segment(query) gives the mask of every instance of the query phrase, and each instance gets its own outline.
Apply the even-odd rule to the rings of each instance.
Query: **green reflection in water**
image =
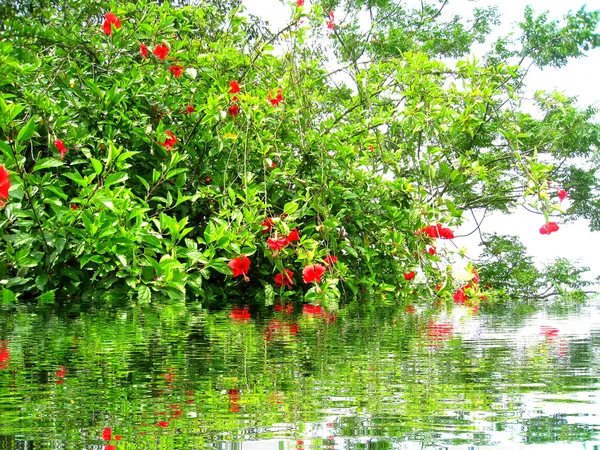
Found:
[[[342,312],[337,316],[255,312],[249,321],[244,314],[215,313],[178,306],[166,306],[156,310],[100,311],[68,318],[26,311],[0,313],[0,449],[49,448],[150,448],[154,449],[241,448],[334,448],[357,449],[412,448],[469,445],[475,446],[564,442],[589,442],[598,438],[600,423],[598,395],[600,324],[589,318],[599,313],[590,307],[564,323],[588,323],[587,332],[572,333],[533,321],[507,325],[492,316],[433,321],[403,312],[385,316]]]

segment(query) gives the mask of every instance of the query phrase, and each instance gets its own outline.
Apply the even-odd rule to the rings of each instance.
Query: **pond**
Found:
[[[301,449],[367,449],[582,448],[600,449],[600,307],[594,302],[576,308],[539,311],[520,315],[513,312],[479,313],[458,309],[444,315],[428,316],[425,312],[365,313],[354,309],[327,315],[315,307],[294,311],[282,304],[276,312],[237,309],[213,313],[194,306],[165,305],[151,309],[96,311],[73,315],[27,310],[0,311],[0,449]]]

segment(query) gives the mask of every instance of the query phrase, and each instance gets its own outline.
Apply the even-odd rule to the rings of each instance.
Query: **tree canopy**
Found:
[[[472,19],[441,20],[446,2],[430,1],[413,10],[394,0],[289,2],[289,22],[275,33],[257,18],[246,16],[238,1],[204,1],[196,4],[128,1],[118,2],[30,0],[5,4],[0,10],[0,199],[4,203],[0,217],[2,301],[130,301],[146,303],[164,298],[195,298],[208,305],[299,300],[334,308],[355,299],[375,305],[455,302],[476,307],[490,296],[519,296],[515,283],[562,292],[581,288],[580,271],[558,261],[553,270],[524,272],[502,285],[514,273],[493,271],[500,251],[480,267],[493,281],[491,294],[472,263],[461,280],[452,273],[454,229],[474,210],[509,212],[522,203],[543,215],[539,231],[547,235],[559,230],[554,214],[590,219],[592,229],[600,229],[597,171],[598,124],[594,122],[595,108],[579,109],[574,99],[557,92],[537,92],[534,100],[540,114],[534,115],[523,109],[523,90],[529,66],[560,67],[600,44],[600,11],[579,10],[556,22],[527,8],[517,34],[499,39],[482,61],[469,56],[471,45],[484,41],[499,19],[495,8],[475,8]],[[511,248],[522,264],[526,257],[509,237],[487,240]],[[560,201],[568,193],[573,206],[564,212]]]

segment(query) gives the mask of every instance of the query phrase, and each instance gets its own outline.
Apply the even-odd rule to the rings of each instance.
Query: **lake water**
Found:
[[[425,311],[387,313],[350,310],[328,315],[313,309],[289,312],[244,311],[207,312],[198,307],[171,305],[152,308],[56,315],[44,310],[0,311],[0,449],[244,449],[500,449],[600,449],[600,308],[595,303],[543,311],[498,309],[492,313],[456,309],[450,314],[428,317]]]

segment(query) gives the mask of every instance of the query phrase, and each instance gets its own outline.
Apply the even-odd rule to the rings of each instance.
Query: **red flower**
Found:
[[[287,237],[287,239],[289,243],[300,240],[299,233],[297,229],[298,228],[294,228]]]
[[[275,253],[276,252],[282,249],[289,243],[287,237],[282,237],[284,238],[268,238],[267,243],[270,249],[275,250]]]
[[[164,61],[169,52],[170,51],[168,47],[165,43],[161,43],[161,44],[156,46],[153,52],[156,57]]]
[[[559,225],[555,222],[548,222],[548,223],[544,225],[539,229],[540,233],[544,235],[548,235],[554,232],[559,230]]]
[[[415,314],[415,307],[412,305],[407,305],[405,308],[405,312],[407,312],[409,314]]]
[[[271,161],[268,165],[270,168],[276,168],[277,166],[277,164]]]
[[[325,264],[328,266],[332,266],[332,265],[337,263],[338,259],[336,256],[331,255],[327,255],[324,259]]]
[[[105,20],[103,24],[102,29],[105,33],[106,34],[110,36],[112,33],[112,29],[111,25],[114,25],[117,30],[121,27],[121,22],[119,18],[114,14],[110,12],[105,14]]]
[[[205,181],[207,184],[211,184],[212,182],[212,178],[211,176],[207,176],[206,178],[205,176]]]
[[[231,94],[235,94],[240,92],[240,88],[237,81],[234,80],[230,82],[230,89],[228,92]]]
[[[56,372],[55,371],[55,376],[59,377],[60,378],[64,378],[66,375],[67,371],[65,367],[66,366],[59,366],[60,368],[60,370]]]
[[[437,252],[436,247],[432,246],[428,247],[428,250],[427,250],[430,255],[436,255]]]
[[[453,296],[453,299],[455,303],[463,305],[465,303],[467,296],[466,298],[465,291],[465,287],[463,286],[456,291]]]
[[[161,421],[161,422],[155,424],[155,426],[159,427],[163,427],[164,428],[168,427],[169,423],[165,421]]]
[[[472,271],[473,277],[471,281],[473,283],[477,284],[480,282],[480,278],[477,271],[473,267]]]
[[[420,233],[424,233],[428,235],[432,238],[452,239],[455,237],[453,232],[451,229],[444,227],[440,224],[435,225],[430,225],[425,227],[420,230]]]
[[[140,55],[141,55],[143,59],[147,58],[148,54],[148,50],[145,44],[143,43],[141,43],[140,46]]]
[[[251,318],[250,314],[248,309],[246,308],[235,307],[228,316],[235,321],[242,322],[244,322],[250,320]]]
[[[6,369],[9,367],[10,355],[10,351],[8,345],[8,341],[0,341],[0,369]]]
[[[262,229],[262,234],[266,234],[270,232],[274,224],[273,220],[270,218],[266,218],[261,224],[262,227],[267,227]]]
[[[10,180],[8,171],[3,167],[5,166],[0,165],[0,207],[6,203],[2,200],[7,200],[9,196]]]
[[[330,21],[328,23],[327,27],[329,30],[333,30],[334,28],[334,13],[332,12],[329,13]]]
[[[55,139],[54,142],[55,147],[57,148],[60,153],[60,159],[63,159],[66,153],[67,153],[67,149],[65,146],[63,141],[59,139]]]
[[[322,275],[327,271],[324,265],[318,264],[308,265],[308,266],[304,267],[303,272],[303,279],[305,283],[315,282],[320,283]]]
[[[102,439],[105,440],[111,440],[112,436],[112,429],[110,428],[105,428],[102,432]]]
[[[193,113],[195,111],[195,107],[192,105],[188,105],[186,108],[186,113],[189,114]]]
[[[231,105],[228,109],[228,114],[233,117],[237,116],[239,113],[239,106],[237,105]]]
[[[278,89],[276,97],[274,98],[271,97],[271,93],[269,91],[268,98],[268,99],[272,105],[272,106],[276,106],[283,102],[282,91],[282,89]]]
[[[178,141],[177,140],[171,131],[166,131],[166,133],[169,137],[162,143],[159,143],[169,152]]]
[[[303,311],[302,309],[303,314],[311,315],[315,316],[322,315],[323,313],[322,307],[318,305],[306,304],[303,305]]]
[[[416,275],[414,271],[410,271],[412,272],[406,272],[403,274],[404,278],[408,281],[413,279],[415,276]]]
[[[228,262],[228,266],[232,269],[233,273],[232,276],[235,277],[243,275],[245,280],[249,281],[247,275],[249,268],[250,264],[250,260],[244,255],[240,256],[241,257],[234,258]]]
[[[105,445],[103,450],[117,450],[116,446],[109,444],[107,444]]]
[[[275,275],[274,280],[277,286],[277,288],[281,288],[282,286],[291,287],[294,283],[292,277],[293,277],[293,273],[292,271],[288,269],[284,269],[284,273],[279,273]]]
[[[559,188],[557,194],[558,192],[558,197],[561,202],[568,196],[566,190]]]
[[[275,304],[274,309],[275,311],[290,314],[293,312],[293,304],[291,303],[283,304],[279,302]]]
[[[296,1],[297,7],[301,7],[304,6],[304,1],[306,0],[298,0]]]
[[[183,72],[183,67],[178,65],[173,65],[168,68],[168,71],[172,72],[175,77],[178,78],[180,77]]]

